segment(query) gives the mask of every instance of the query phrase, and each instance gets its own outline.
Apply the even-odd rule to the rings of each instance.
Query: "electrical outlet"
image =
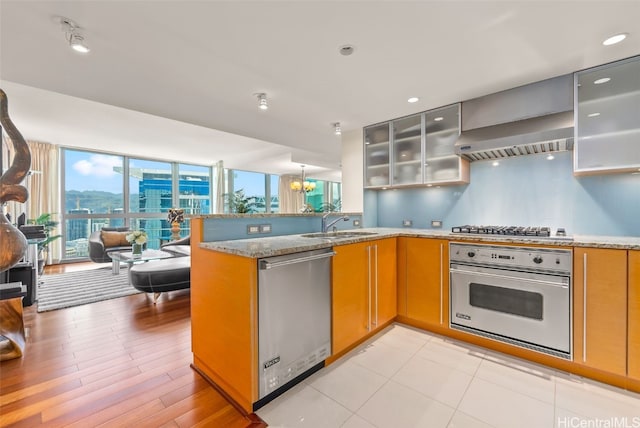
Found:
[[[271,225],[272,224],[263,224],[261,225],[260,226],[260,233],[271,233],[272,230]]]
[[[247,225],[247,234],[256,234],[260,233],[260,226],[258,225]]]
[[[442,228],[442,221],[440,220],[432,220],[431,223],[431,227],[434,228]]]
[[[412,220],[406,219],[405,218],[402,222],[403,227],[411,227],[412,225]]]
[[[361,221],[357,219],[353,220],[353,226],[356,227],[360,227],[361,223]]]

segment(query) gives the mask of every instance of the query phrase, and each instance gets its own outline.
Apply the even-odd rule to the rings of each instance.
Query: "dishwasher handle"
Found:
[[[259,267],[261,270],[270,269],[278,267],[301,263],[311,261],[332,257],[337,254],[333,251],[329,252],[308,256],[289,259],[287,260],[272,262],[265,260],[261,260]]]

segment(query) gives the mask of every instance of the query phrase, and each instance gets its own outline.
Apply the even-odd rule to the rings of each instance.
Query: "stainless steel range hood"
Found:
[[[455,145],[455,153],[470,161],[495,159],[534,154],[572,150],[574,130],[573,95],[573,75],[565,75],[464,102],[462,104],[462,133]]]
[[[513,122],[476,129],[464,132],[455,144],[455,153],[470,161],[502,158],[541,153],[572,150],[573,146],[574,120],[574,112],[564,112]]]

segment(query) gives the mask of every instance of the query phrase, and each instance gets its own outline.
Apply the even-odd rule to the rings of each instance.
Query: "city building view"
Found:
[[[65,259],[88,258],[88,241],[91,233],[98,232],[105,227],[126,227],[132,230],[144,230],[148,235],[147,248],[156,249],[170,240],[171,232],[166,216],[170,208],[183,208],[186,215],[210,214],[216,212],[276,213],[280,211],[278,192],[279,176],[255,172],[225,169],[221,210],[216,211],[212,186],[215,168],[207,166],[191,165],[157,161],[93,152],[63,149],[64,213],[60,216],[63,229]],[[307,203],[313,211],[340,210],[340,183],[329,182],[309,179],[316,184],[315,189],[305,195]],[[190,234],[189,221],[186,217],[179,232],[182,237]],[[238,211],[234,203],[229,202],[233,200],[242,199],[243,211]]]

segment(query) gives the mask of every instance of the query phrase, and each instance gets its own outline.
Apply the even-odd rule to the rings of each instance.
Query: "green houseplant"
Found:
[[[252,213],[256,212],[256,202],[254,197],[246,197],[242,188],[230,194],[226,194],[229,210],[229,212],[234,213]]]
[[[38,271],[40,275],[42,275],[50,244],[63,236],[59,234],[55,235],[53,233],[54,229],[59,225],[58,221],[52,220],[53,213],[44,213],[35,219],[31,219],[26,223],[31,224],[40,225],[44,226],[45,238],[44,240],[38,243]]]

